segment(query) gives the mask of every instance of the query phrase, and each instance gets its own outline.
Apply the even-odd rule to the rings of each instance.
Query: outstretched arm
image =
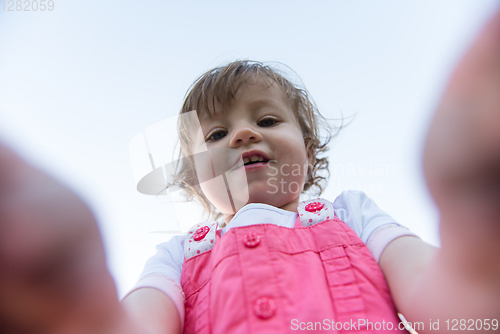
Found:
[[[469,327],[469,320],[500,319],[500,90],[500,10],[486,26],[456,69],[438,108],[428,135],[424,156],[424,170],[431,193],[440,210],[442,250],[434,250],[417,239],[399,238],[388,246],[381,258],[381,265],[390,285],[397,307],[405,314],[409,321],[423,321],[427,324],[440,318],[440,330],[445,332],[447,319],[465,319]]]
[[[82,201],[64,186],[22,160],[0,143],[0,331],[11,333],[101,333],[112,334],[143,333],[132,324],[118,302],[114,283],[106,267],[103,246],[93,215]]]
[[[141,324],[142,328],[146,329],[148,334],[178,334],[182,332],[179,315],[174,303],[164,292],[153,288],[140,288],[129,294],[122,302],[129,315],[131,316],[135,323]]]

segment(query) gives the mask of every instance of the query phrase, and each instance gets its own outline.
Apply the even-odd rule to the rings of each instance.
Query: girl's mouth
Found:
[[[269,163],[269,161],[256,161],[254,162],[250,162],[244,165],[245,169],[245,171],[251,171],[267,166]]]
[[[268,165],[270,161],[264,158],[258,160],[252,161],[246,158],[244,159],[239,159],[235,166],[230,171],[234,171],[242,167],[244,167],[246,172],[247,171],[252,171]],[[246,163],[243,162],[247,159]]]

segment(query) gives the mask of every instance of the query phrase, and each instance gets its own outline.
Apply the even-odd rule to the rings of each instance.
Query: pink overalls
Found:
[[[304,227],[299,218],[292,229],[269,224],[232,228],[221,238],[219,229],[216,234],[213,248],[187,259],[182,266],[181,284],[186,297],[184,333],[289,333],[313,328],[317,331],[336,333],[397,332],[399,321],[383,274],[367,247],[351,228],[335,216],[311,226]],[[197,238],[207,231],[199,229]]]

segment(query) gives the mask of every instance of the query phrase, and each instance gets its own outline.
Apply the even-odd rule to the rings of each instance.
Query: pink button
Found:
[[[320,202],[314,202],[310,203],[305,206],[305,210],[309,212],[316,212],[322,210],[324,206],[324,204]]]
[[[254,308],[254,312],[256,316],[262,319],[267,319],[275,315],[276,310],[276,306],[275,302],[271,299],[266,297],[261,297],[255,301]]]
[[[255,247],[259,245],[261,240],[260,235],[257,234],[252,232],[248,234],[243,237],[243,242],[245,246],[251,248]]]
[[[199,241],[203,239],[209,231],[211,229],[207,226],[204,226],[196,230],[194,234],[193,233],[193,238],[195,241]]]

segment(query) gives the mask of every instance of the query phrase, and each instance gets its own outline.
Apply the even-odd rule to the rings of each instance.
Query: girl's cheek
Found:
[[[208,152],[200,152],[193,155],[194,162],[195,164],[195,168],[199,182],[203,183],[213,178],[213,173],[209,155]]]

